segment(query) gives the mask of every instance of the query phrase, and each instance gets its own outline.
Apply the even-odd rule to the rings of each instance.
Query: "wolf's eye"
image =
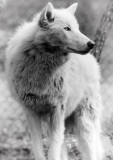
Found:
[[[63,28],[67,31],[71,31],[71,29],[72,28],[68,27]]]

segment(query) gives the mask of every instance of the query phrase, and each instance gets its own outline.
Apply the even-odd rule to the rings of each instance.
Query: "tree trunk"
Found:
[[[106,10],[102,17],[101,21],[100,22],[99,28],[97,30],[95,37],[95,46],[91,53],[96,57],[97,61],[100,61],[101,52],[102,52],[104,46],[108,33],[110,30],[112,26],[113,22],[113,0],[110,0],[109,2]]]

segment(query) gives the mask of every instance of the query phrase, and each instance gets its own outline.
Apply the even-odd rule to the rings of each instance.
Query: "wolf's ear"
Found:
[[[54,15],[54,8],[52,4],[53,3],[48,2],[48,3],[41,13],[39,21],[40,26],[43,27],[48,27],[50,23],[53,23],[54,21],[55,16]]]
[[[75,14],[78,4],[79,3],[75,3],[73,4],[66,9],[73,14]]]

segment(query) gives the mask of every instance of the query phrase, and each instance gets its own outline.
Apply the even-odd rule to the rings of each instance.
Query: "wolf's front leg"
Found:
[[[50,147],[48,154],[48,159],[51,160],[60,160],[61,154],[61,150],[64,139],[64,122],[65,110],[63,105],[59,106],[57,106],[54,110],[51,115],[50,122]]]
[[[82,103],[79,109],[79,113],[77,110],[76,115],[76,127],[77,135],[82,151],[86,158],[86,160],[102,160],[103,158],[103,151],[101,141],[100,124],[99,111],[99,107],[102,107],[100,106],[94,106],[98,104],[94,103],[95,102],[91,103],[86,100],[86,102],[83,102],[83,105]],[[98,108],[95,108],[96,107]]]
[[[30,131],[33,145],[33,149],[35,156],[35,160],[45,160],[44,152],[43,151],[42,136],[41,121],[40,117],[34,112],[31,110],[24,108],[27,118],[28,122],[28,124]]]
[[[66,147],[66,142],[64,142],[62,146],[61,153],[61,160],[68,160],[67,148]]]

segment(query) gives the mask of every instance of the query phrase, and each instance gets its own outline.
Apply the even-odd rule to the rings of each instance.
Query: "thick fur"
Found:
[[[41,119],[46,119],[49,115],[50,119],[48,123],[49,127],[50,147],[48,154],[49,160],[54,160],[67,159],[64,141],[64,133],[68,132],[71,128],[76,135],[87,160],[102,160],[102,148],[100,134],[101,129],[100,124],[102,106],[100,92],[100,73],[99,66],[94,58],[91,54],[81,55],[87,51],[87,42],[91,40],[89,39],[79,31],[78,23],[70,11],[74,12],[73,9],[76,5],[74,4],[67,9],[58,10],[53,8],[52,4],[50,4],[30,22],[27,22],[18,28],[16,32],[8,44],[6,56],[6,71],[10,89],[13,96],[23,107],[27,117],[33,142],[33,147],[36,160],[45,159],[44,155],[41,136],[42,136]],[[64,30],[66,25],[71,26],[71,32]],[[75,54],[77,50],[81,54]],[[69,48],[73,49],[73,54]]]

